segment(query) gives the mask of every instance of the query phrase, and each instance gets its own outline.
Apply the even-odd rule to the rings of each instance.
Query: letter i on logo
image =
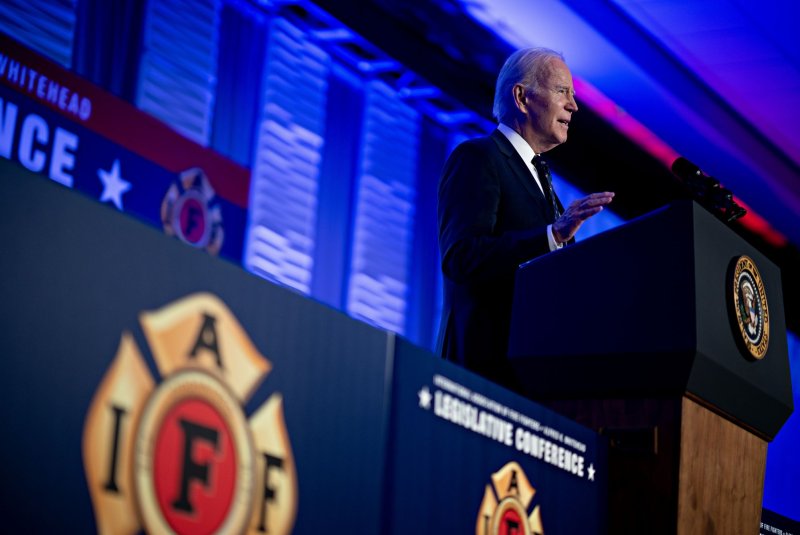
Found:
[[[87,416],[83,440],[84,465],[93,500],[98,531],[102,533],[133,533],[140,527],[132,497],[134,491],[131,468],[133,454],[132,450],[134,427],[140,416],[144,402],[155,386],[130,333],[125,332],[122,337],[117,355],[96,394]]]

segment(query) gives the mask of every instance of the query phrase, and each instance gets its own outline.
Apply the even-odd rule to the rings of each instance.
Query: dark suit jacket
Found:
[[[553,221],[554,215],[526,165],[508,140],[498,129],[489,136],[464,142],[455,149],[445,164],[438,191],[438,227],[445,296],[438,346],[441,355],[493,380],[514,388],[513,374],[506,358],[515,273],[519,264],[550,251],[545,227]]]

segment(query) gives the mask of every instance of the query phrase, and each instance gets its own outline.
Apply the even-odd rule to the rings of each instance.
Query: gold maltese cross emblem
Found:
[[[140,323],[158,373],[153,375],[131,332],[123,331],[117,353],[95,393],[85,421],[83,440],[83,461],[99,534],[132,533],[143,530],[149,533],[289,533],[294,525],[297,506],[297,487],[295,467],[284,418],[282,396],[275,392],[248,416],[243,408],[273,366],[261,355],[231,311],[214,295],[200,292],[174,302],[158,310],[140,313]]]
[[[486,486],[476,522],[476,535],[503,535],[508,534],[531,535],[544,535],[542,524],[540,506],[536,505],[530,510],[536,490],[530,483],[524,472],[518,463],[512,461],[505,465],[491,476],[491,480]]]

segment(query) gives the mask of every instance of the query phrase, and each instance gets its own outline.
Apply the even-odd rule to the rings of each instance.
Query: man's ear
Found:
[[[527,90],[524,85],[520,84],[515,84],[512,89],[514,101],[516,107],[521,113],[525,113],[527,108]]]

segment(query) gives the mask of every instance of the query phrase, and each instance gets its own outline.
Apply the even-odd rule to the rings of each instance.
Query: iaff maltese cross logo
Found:
[[[171,184],[162,202],[161,217],[165,233],[170,236],[176,236],[182,241],[197,248],[205,250],[213,255],[217,255],[222,247],[224,236],[221,209],[207,175],[200,168],[191,168],[181,173],[178,180]]]
[[[518,463],[512,461],[508,463],[492,475],[490,483],[486,485],[484,496],[479,511],[476,524],[476,535],[544,535],[539,504],[530,510],[536,490],[530,483],[524,472]]]
[[[139,319],[162,381],[156,383],[131,333],[123,332],[116,356],[95,394],[86,419],[83,438],[84,465],[99,532],[104,534],[137,532],[206,534],[215,533],[289,534],[294,524],[297,506],[297,486],[294,462],[283,414],[282,395],[275,393],[248,417],[242,408],[271,369],[271,363],[261,355],[228,307],[215,296],[203,293],[184,298],[155,311],[142,313]]]

